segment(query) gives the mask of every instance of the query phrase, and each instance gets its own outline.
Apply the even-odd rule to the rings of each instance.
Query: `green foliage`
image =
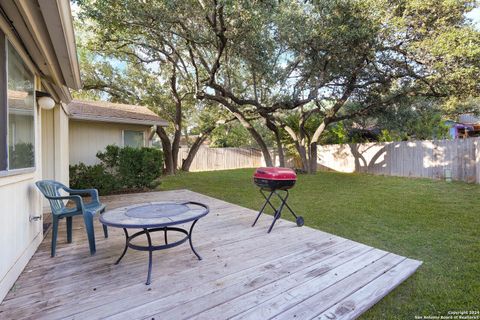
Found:
[[[102,163],[105,167],[114,172],[118,168],[119,164],[119,156],[122,149],[119,147],[115,145],[109,145],[105,148],[105,152],[97,152],[96,157],[101,160]]]
[[[232,125],[226,125],[217,127],[212,133],[211,138],[211,147],[238,147],[247,146],[251,145],[251,137],[247,130],[241,125],[236,123]]]
[[[244,116],[242,125],[249,127],[246,119],[267,118],[281,130],[294,118],[292,129],[300,139],[284,139],[286,144],[311,142],[313,132],[323,124],[331,126],[340,119],[356,120],[367,115],[377,119],[384,109],[394,106],[398,115],[403,113],[398,109],[403,107],[412,118],[391,122],[390,126],[375,126],[389,132],[380,139],[417,139],[442,137],[445,132],[440,124],[444,114],[435,110],[417,115],[404,99],[412,97],[428,97],[440,105],[450,98],[464,99],[479,97],[480,59],[480,34],[465,17],[479,2],[463,0],[411,0],[389,1],[385,0],[299,1],[193,1],[79,0],[81,23],[88,27],[91,37],[86,45],[91,49],[126,64],[125,68],[116,68],[127,75],[129,96],[143,96],[165,119],[174,119],[175,95],[165,94],[172,77],[169,61],[178,61],[176,72],[180,96],[188,96],[192,106],[182,119],[192,124],[200,118],[195,116],[200,110],[194,98],[220,102],[238,117]],[[93,85],[106,82],[111,87],[122,83],[109,68],[104,68],[105,79],[95,76],[93,69]],[[337,127],[317,133],[331,135],[318,141],[329,140],[346,141]],[[300,126],[298,120],[313,110],[317,111]],[[344,126],[349,133],[352,122],[345,121]],[[220,141],[219,145],[227,145],[231,142]],[[220,119],[225,115],[212,113]]]
[[[106,195],[114,193],[121,190],[121,187],[116,176],[106,170],[105,165],[99,164],[90,166],[80,163],[79,164],[70,166],[69,170],[70,182],[70,186],[75,189],[84,189],[93,188],[97,189],[101,195]]]
[[[121,148],[117,146],[111,145],[106,147],[106,151],[97,153],[97,157],[101,160],[100,164],[89,166],[82,163],[70,167],[70,185],[75,188],[97,188],[103,194],[108,194],[126,191],[137,190],[143,190],[156,187],[163,168],[163,155],[160,150],[153,148],[133,148],[129,147]]]
[[[329,128],[323,136],[320,141],[321,144],[342,144],[351,142],[353,142],[349,140],[348,131],[345,127],[344,122],[340,122],[330,126]]]
[[[389,142],[393,141],[393,139],[389,131],[385,129],[381,130],[381,133],[379,137],[379,142]]]
[[[212,132],[211,139],[211,147],[253,147],[257,149],[258,145],[244,126],[237,122],[234,122],[219,126]],[[274,145],[272,133],[263,125],[257,121],[253,121],[253,125],[256,130],[263,136],[266,144],[270,147]]]
[[[378,112],[374,120],[378,127],[389,131],[390,138],[396,141],[411,140],[420,140],[443,139],[448,138],[448,128],[444,125],[443,106],[433,99],[428,99],[416,98],[414,99],[404,99],[393,105]]]

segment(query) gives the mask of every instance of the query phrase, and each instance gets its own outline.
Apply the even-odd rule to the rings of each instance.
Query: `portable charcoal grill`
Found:
[[[254,174],[254,182],[260,189],[260,191],[265,200],[265,201],[252,226],[253,228],[268,204],[275,212],[273,221],[269,228],[268,233],[270,233],[277,220],[281,217],[281,212],[285,206],[293,215],[296,219],[297,226],[304,226],[304,220],[302,216],[297,216],[287,203],[289,195],[289,189],[293,188],[297,179],[295,171],[291,169],[287,168],[262,167],[257,169]],[[279,198],[281,202],[278,208],[275,207],[270,200],[274,194]],[[280,191],[284,192],[283,197]],[[267,197],[265,192],[269,193]]]

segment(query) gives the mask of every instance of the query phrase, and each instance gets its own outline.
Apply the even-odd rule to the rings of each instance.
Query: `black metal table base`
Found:
[[[268,204],[274,211],[274,218],[267,232],[270,233],[277,220],[281,217],[281,212],[285,206],[292,214],[295,217],[297,226],[304,226],[304,220],[302,216],[297,216],[293,210],[290,207],[287,202],[289,194],[288,190],[277,189],[271,190],[266,191],[270,191],[270,195],[266,196],[263,189],[260,189],[260,191],[265,200],[265,202],[262,207],[257,216],[252,226],[253,227],[256,223]],[[274,194],[280,199],[281,203],[279,207],[277,208],[272,204],[270,200]],[[286,196],[282,197],[277,191],[284,191]]]
[[[146,284],[147,285],[151,284],[151,277],[152,265],[153,251],[162,250],[174,247],[182,244],[188,240],[191,248],[193,252],[199,260],[202,260],[201,256],[197,253],[193,246],[192,241],[192,232],[195,225],[198,220],[195,220],[192,224],[189,231],[181,228],[176,227],[172,227],[152,228],[151,229],[145,228],[141,231],[137,232],[130,236],[129,235],[127,229],[123,228],[126,240],[124,249],[121,255],[115,263],[115,265],[119,264],[122,259],[125,255],[128,248],[141,251],[149,251],[149,257],[148,272]],[[165,244],[161,245],[152,245],[151,233],[159,231],[164,231],[164,236]],[[174,242],[168,243],[167,231],[169,231],[179,232],[185,234],[185,237],[181,239]],[[148,246],[145,246],[133,244],[130,241],[142,235],[146,235],[148,243]]]

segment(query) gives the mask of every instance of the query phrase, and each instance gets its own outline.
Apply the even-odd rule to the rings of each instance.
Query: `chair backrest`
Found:
[[[56,181],[52,180],[42,180],[35,183],[38,188],[44,196],[49,197],[58,197],[62,196],[59,191],[66,188],[66,186]],[[59,213],[65,206],[64,202],[61,200],[47,199],[49,200],[52,212],[53,213]]]

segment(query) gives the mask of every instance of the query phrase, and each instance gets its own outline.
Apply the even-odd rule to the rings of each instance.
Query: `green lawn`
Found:
[[[431,180],[376,176],[357,174],[319,173],[315,175],[299,175],[296,187],[292,190],[289,202],[297,213],[303,215],[306,225],[372,246],[425,262],[417,272],[364,315],[364,319],[413,319],[415,315],[447,315],[447,311],[480,310],[480,186],[462,183],[449,183]],[[252,181],[253,168],[236,170],[195,173],[186,173],[164,178],[160,190],[166,190],[185,188],[249,208],[260,209],[262,199]],[[284,214],[284,218],[291,218],[289,214]]]

